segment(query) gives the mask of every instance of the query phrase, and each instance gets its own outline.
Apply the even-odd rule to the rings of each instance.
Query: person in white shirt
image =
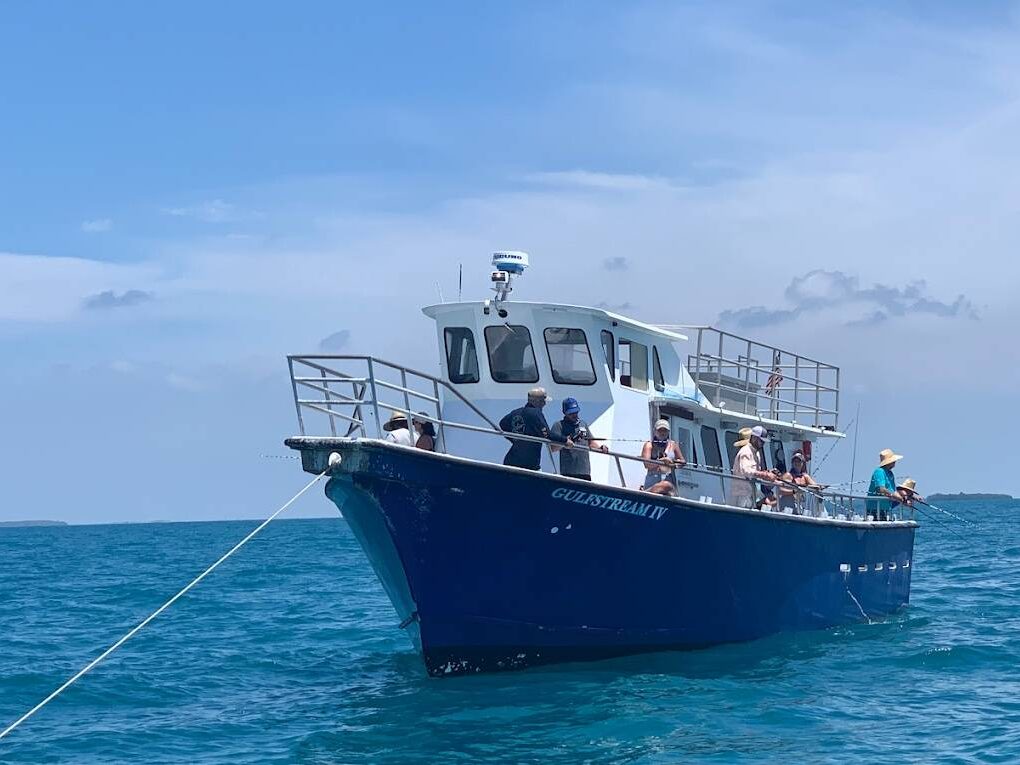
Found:
[[[387,432],[386,439],[387,441],[407,446],[414,446],[414,441],[408,426],[406,415],[395,410],[391,415],[390,419],[383,425],[383,430]]]
[[[761,454],[762,447],[767,438],[767,432],[763,426],[756,426],[747,433],[747,437],[737,442],[740,446],[733,463],[732,470],[735,480],[733,480],[730,493],[732,502],[735,506],[748,508],[753,507],[753,487],[751,481],[755,479],[760,480],[772,481],[774,477],[772,473],[764,469]],[[742,437],[745,431],[741,430]]]

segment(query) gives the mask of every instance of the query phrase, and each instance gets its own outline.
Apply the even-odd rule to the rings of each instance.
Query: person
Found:
[[[557,445],[551,447],[554,452],[559,452],[559,471],[561,475],[591,481],[590,457],[589,450],[596,450],[604,453],[608,451],[608,446],[592,438],[588,424],[580,418],[580,406],[575,398],[567,397],[562,402],[563,418],[552,425],[550,432],[552,440],[556,440],[570,438],[574,445],[572,449]]]
[[[795,514],[799,514],[798,495],[802,501],[805,496],[803,492],[798,492],[795,486],[810,487],[819,486],[806,471],[806,461],[803,452],[798,450],[791,456],[791,467],[781,476],[782,482],[778,490],[779,495],[778,508],[782,511],[789,509]]]
[[[873,472],[868,490],[868,496],[880,498],[866,501],[866,508],[868,516],[872,516],[874,520],[884,521],[889,519],[889,513],[893,505],[893,501],[901,502],[906,498],[897,488],[893,469],[902,456],[895,453],[890,449],[883,449],[879,455],[879,465]]]
[[[397,411],[393,411],[389,419],[383,426],[383,430],[387,432],[386,441],[407,446],[413,446],[413,442],[411,434],[408,428],[406,415]]]
[[[907,506],[913,508],[914,502],[925,502],[924,498],[916,492],[916,483],[912,478],[908,478],[896,486],[901,496],[901,503]]]
[[[431,421],[414,417],[413,424],[417,437],[414,447],[428,451],[436,451],[436,433],[434,425]],[[427,416],[425,412],[417,413],[422,416]]]
[[[526,405],[513,410],[503,417],[499,423],[500,429],[506,432],[553,440],[571,447],[574,442],[568,437],[553,438],[546,419],[542,411],[548,399],[545,389],[540,386],[529,390]],[[508,438],[511,442],[511,446],[504,458],[503,464],[534,470],[541,470],[542,442]]]
[[[640,457],[645,461],[647,472],[641,490],[666,496],[674,496],[678,493],[675,468],[686,466],[686,460],[678,444],[669,438],[669,422],[662,418],[654,423],[652,439],[644,443]]]
[[[752,480],[759,480],[772,482],[775,476],[769,471],[765,470],[762,455],[762,449],[768,433],[763,426],[755,426],[748,431],[747,437],[736,442],[740,447],[735,457],[732,472],[735,478],[731,490],[731,498],[735,506],[749,508],[754,507]],[[771,505],[775,502],[774,497],[770,503],[768,494],[765,494],[760,506]]]

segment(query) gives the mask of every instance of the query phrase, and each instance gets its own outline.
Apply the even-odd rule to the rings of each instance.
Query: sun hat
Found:
[[[903,489],[908,491],[912,493],[916,493],[916,483],[912,478],[907,478],[901,483],[896,487],[899,489]]]
[[[733,443],[734,447],[740,448],[748,444],[751,433],[751,428],[744,427],[740,429],[738,433],[740,439]]]
[[[756,426],[751,429],[751,435],[757,437],[763,441],[769,441],[767,431],[764,427],[760,426]]]
[[[669,422],[664,419],[658,419],[654,424],[653,431],[657,431],[661,429],[669,430]]]
[[[572,397],[568,397],[562,400],[562,410],[564,414],[576,413],[580,411],[579,405],[576,399]]]
[[[407,420],[406,415],[398,411],[393,411],[388,421],[383,426],[383,430],[389,432],[401,428],[407,428]]]
[[[903,459],[903,455],[896,454],[890,449],[883,449],[879,455],[879,467],[884,467],[892,463],[898,462],[898,461]]]

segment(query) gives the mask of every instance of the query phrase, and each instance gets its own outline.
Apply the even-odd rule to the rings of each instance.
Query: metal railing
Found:
[[[325,432],[310,434],[306,414],[327,418],[328,436],[380,438],[383,434],[381,412],[388,411],[403,413],[409,423],[430,421],[437,427],[437,451],[446,451],[446,433],[450,428],[509,440],[542,443],[552,454],[552,447],[570,448],[543,438],[504,432],[476,406],[445,381],[434,376],[374,357],[347,355],[288,356],[296,412],[301,436],[326,436]],[[852,520],[871,520],[875,513],[876,498],[821,490],[813,487],[795,487],[782,481],[747,480],[721,468],[688,464],[681,466],[661,465],[662,477],[674,483],[676,496],[697,501],[821,518]],[[637,455],[618,452],[592,450],[592,454],[605,456],[613,461],[621,487],[628,488],[623,467],[626,461],[641,463],[645,469],[661,466]],[[449,393],[478,417],[482,424],[456,422],[444,417],[442,393]],[[889,513],[889,520],[905,519],[903,505]],[[301,398],[305,391],[314,391],[320,398]],[[424,402],[429,410],[422,412],[418,402]]]
[[[694,333],[695,353],[688,356],[687,368],[699,390],[714,404],[722,408],[772,419],[832,430],[838,428],[840,371],[838,367],[709,326],[673,325],[659,325],[665,328]]]

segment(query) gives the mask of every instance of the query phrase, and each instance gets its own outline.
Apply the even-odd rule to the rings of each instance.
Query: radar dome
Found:
[[[520,251],[498,251],[493,253],[492,258],[492,266],[496,270],[518,275],[522,274],[529,265],[529,257],[527,253]]]

